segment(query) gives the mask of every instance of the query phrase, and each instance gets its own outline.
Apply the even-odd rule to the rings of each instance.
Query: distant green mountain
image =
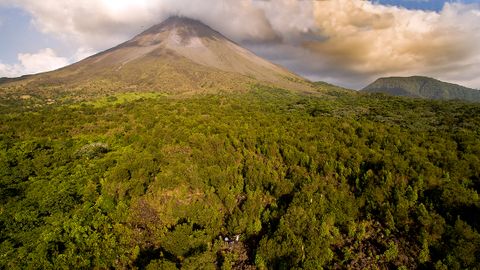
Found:
[[[480,101],[480,91],[455,84],[440,81],[432,78],[419,76],[413,76],[411,77],[390,77],[377,79],[377,80],[363,89],[361,91],[372,93],[384,93],[397,96],[403,96],[433,99],[441,99],[446,100],[457,99],[478,102]]]

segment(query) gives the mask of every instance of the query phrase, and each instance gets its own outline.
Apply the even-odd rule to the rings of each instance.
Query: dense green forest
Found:
[[[257,86],[249,92],[202,95],[183,97],[140,93],[135,99],[124,94],[77,104],[51,104],[38,107],[1,106],[0,122],[0,269],[69,269],[73,268],[204,269],[342,269],[346,268],[365,269],[480,269],[480,104],[432,101],[337,92],[319,95],[303,94]]]

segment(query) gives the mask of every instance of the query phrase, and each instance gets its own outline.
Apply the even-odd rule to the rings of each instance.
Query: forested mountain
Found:
[[[138,36],[132,41],[61,70],[0,85],[0,269],[361,269],[480,269],[480,105],[475,103],[413,99],[373,94],[365,95],[324,83],[311,83],[246,53],[244,63],[227,71],[220,68],[232,58],[223,58],[218,67],[208,67],[163,46],[171,25],[193,25],[194,39],[205,30],[208,37],[200,43],[216,44],[220,36],[196,21],[175,18]],[[189,46],[199,43],[180,34],[166,40],[187,46],[178,50],[187,55]],[[136,65],[129,52],[151,47],[157,48],[140,57],[142,64]],[[237,52],[242,51],[232,43],[229,48]]]
[[[373,83],[365,87],[362,91],[370,93],[384,93],[396,96],[402,96],[422,98],[432,99],[451,100],[457,99],[476,102],[480,102],[480,91],[451,83],[444,82],[431,78],[419,76],[414,76],[412,77],[396,77],[380,78]]]

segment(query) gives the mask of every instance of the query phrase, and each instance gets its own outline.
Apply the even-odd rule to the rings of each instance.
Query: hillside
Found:
[[[241,91],[250,85],[259,83],[279,87],[307,91],[313,90],[306,80],[281,67],[277,66],[241,47],[213,29],[199,21],[181,17],[171,17],[165,21],[148,29],[126,42],[74,64],[58,70],[17,79],[3,79],[4,83],[0,87],[0,92],[16,93],[18,95],[35,94],[41,97],[56,99],[64,95],[75,96],[98,96],[112,93],[137,91],[172,93],[197,93],[227,91]]]
[[[331,95],[316,96],[278,89],[256,87],[237,92],[196,95],[184,98],[151,93],[120,93],[96,100],[68,105],[53,104],[34,108],[6,107],[0,115],[0,269],[69,269],[73,268],[168,269],[289,269],[293,268],[362,269],[474,269],[480,267],[480,200],[478,194],[480,190],[480,107],[475,104],[418,100],[381,96],[365,96],[331,90]]]
[[[360,91],[371,93],[383,93],[392,95],[432,99],[449,100],[454,100],[454,99],[477,102],[480,102],[480,91],[454,84],[440,81],[432,78],[417,76],[411,77],[396,77],[380,78]]]

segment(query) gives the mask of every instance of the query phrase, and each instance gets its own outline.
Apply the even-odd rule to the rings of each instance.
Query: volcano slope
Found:
[[[162,23],[154,26],[124,43],[74,64],[55,71],[26,77],[22,80],[4,79],[3,88],[10,89],[11,98],[34,93],[40,98],[59,99],[64,97],[82,99],[122,92],[159,92],[168,94],[242,91],[253,84],[260,83],[285,88],[307,91],[312,90],[310,84],[304,79],[255,55],[199,21],[181,17],[171,17]]]
[[[390,269],[436,268],[441,269],[474,269],[479,267],[480,249],[479,191],[480,187],[480,106],[470,103],[418,100],[380,95],[362,95],[322,83],[308,85],[321,88],[321,95],[270,86],[276,83],[268,77],[259,83],[234,91],[209,90],[185,96],[180,92],[156,91],[112,91],[98,96],[91,94],[95,89],[72,91],[70,82],[85,83],[64,75],[65,89],[59,83],[54,94],[73,101],[44,100],[50,93],[47,86],[40,92],[25,90],[21,99],[2,98],[0,117],[0,269],[114,268],[125,269],[321,269]],[[44,74],[10,82],[8,87],[36,85]],[[93,59],[111,56],[108,51],[84,61],[95,63]],[[78,93],[90,94],[85,101],[73,100]],[[64,69],[57,74],[68,74]]]

